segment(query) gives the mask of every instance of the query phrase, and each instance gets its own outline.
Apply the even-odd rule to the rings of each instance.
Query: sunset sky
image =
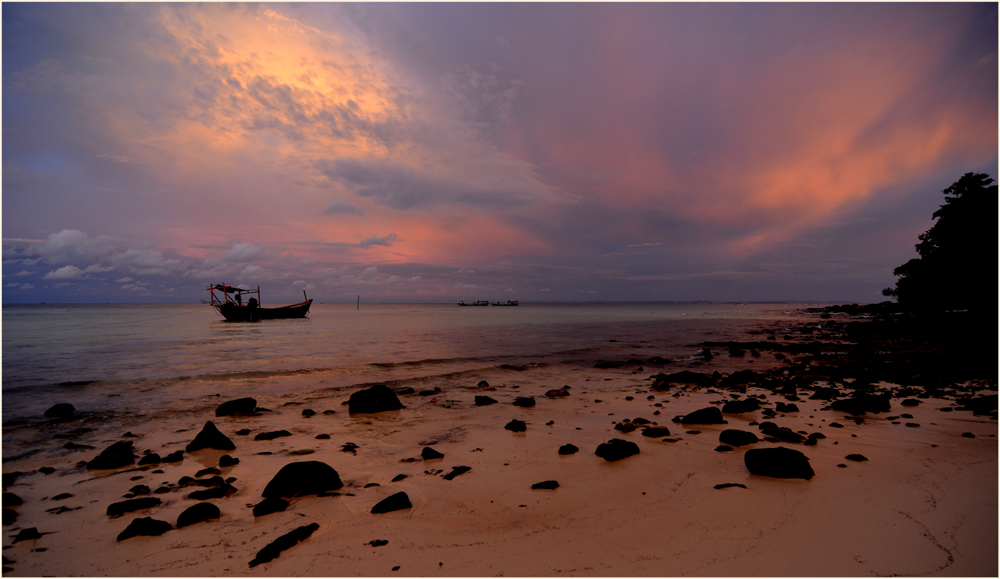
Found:
[[[881,289],[894,284],[893,268],[916,256],[913,246],[944,199],[941,191],[969,171],[998,175],[997,3],[837,4],[476,3],[402,4],[57,4],[3,3],[3,302],[198,302],[210,282],[261,286],[265,304],[308,297],[332,302],[448,302],[461,300],[582,301],[882,301]]]

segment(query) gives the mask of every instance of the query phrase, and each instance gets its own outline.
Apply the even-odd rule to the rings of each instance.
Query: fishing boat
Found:
[[[467,304],[463,300],[458,303],[459,306],[469,307],[470,306],[489,306],[489,300],[479,300],[473,303]]]
[[[239,322],[278,319],[304,318],[308,312],[313,300],[308,299],[303,289],[304,302],[279,307],[269,308],[260,307],[260,294],[259,285],[256,290],[229,286],[224,283],[208,286],[211,298],[209,303],[228,321]],[[245,303],[243,299],[244,295],[250,296]],[[216,296],[216,291],[222,292]]]
[[[495,306],[518,306],[519,304],[518,300],[512,300],[514,301],[509,300],[505,303],[498,302],[494,302],[490,305]]]

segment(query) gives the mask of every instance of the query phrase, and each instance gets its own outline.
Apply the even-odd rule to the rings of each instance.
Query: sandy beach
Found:
[[[819,366],[814,356],[792,354],[793,345],[837,340],[808,330],[779,334],[772,351],[730,351],[715,345],[711,361],[697,356],[661,364],[625,360],[599,368],[583,364],[493,368],[386,382],[405,408],[375,413],[349,413],[348,398],[373,384],[325,389],[314,376],[271,377],[294,394],[253,396],[258,410],[250,416],[216,416],[219,405],[244,393],[274,390],[254,379],[230,381],[220,391],[178,411],[168,402],[114,422],[89,420],[84,412],[4,431],[4,574],[8,576],[229,576],[558,576],[832,576],[893,575],[995,576],[997,572],[997,436],[995,381],[925,391],[881,381],[871,384],[872,392],[889,394],[890,410],[851,415],[814,396],[824,388],[839,388],[832,401],[851,397],[850,381],[801,379]],[[290,497],[286,510],[254,517],[266,486],[285,464],[317,460],[333,468],[344,485],[334,491]],[[744,460],[748,450],[783,446],[804,453],[815,475],[808,479],[752,475]],[[758,410],[722,413],[726,424],[684,424],[674,419],[736,400],[757,400]],[[82,465],[118,441],[132,441],[136,464],[110,469],[89,469]],[[313,532],[269,561],[249,566],[259,552],[284,534],[315,524]],[[184,451],[210,420],[236,448]],[[639,453],[612,462],[595,455],[597,447],[613,438],[635,443]],[[163,534],[117,539],[133,520],[147,517],[170,524]],[[178,516],[199,502],[217,505],[220,516],[178,528]],[[110,517],[107,508],[128,498],[159,498],[157,506]],[[726,429],[752,432],[760,442],[723,449],[719,438]],[[402,491],[411,507],[372,515],[373,505]],[[969,395],[993,395],[993,410],[978,415],[966,407]],[[150,452],[163,457],[182,450],[180,462],[137,465]],[[685,384],[677,373],[691,370],[711,379],[710,385]],[[802,435],[795,443],[762,432],[771,426],[783,428]],[[198,501],[190,493],[218,487],[231,489],[224,496]],[[669,436],[645,436],[644,427],[667,426]],[[748,384],[737,384],[731,376],[752,369]],[[513,419],[526,423],[522,433],[505,429]],[[255,441],[259,434],[285,430],[287,435]],[[218,466],[224,454],[239,459],[238,465]],[[532,489],[542,481],[557,481],[557,489]],[[534,407],[514,405],[519,397],[533,397]],[[421,458],[426,446],[444,458]],[[496,403],[477,406],[476,397],[491,397]],[[572,454],[559,454],[568,443],[580,449]],[[563,397],[545,394],[568,386]],[[460,465],[470,469],[446,479]],[[648,422],[633,430],[623,424]]]

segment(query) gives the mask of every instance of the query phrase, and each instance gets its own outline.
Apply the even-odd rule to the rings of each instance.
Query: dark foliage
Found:
[[[932,214],[937,223],[918,237],[920,241],[915,247],[919,256],[896,268],[893,273],[898,277],[896,287],[883,290],[884,295],[896,298],[900,305],[915,310],[967,309],[995,314],[997,306],[997,234],[998,188],[987,174],[976,174],[969,172],[945,190],[945,204]]]

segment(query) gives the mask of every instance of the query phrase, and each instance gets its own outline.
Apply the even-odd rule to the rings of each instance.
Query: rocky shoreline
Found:
[[[597,362],[592,368],[556,367],[507,371],[460,386],[359,385],[347,395],[322,394],[289,401],[243,398],[219,402],[211,416],[183,416],[149,424],[145,432],[112,435],[114,425],[87,430],[70,404],[52,406],[42,421],[54,436],[47,450],[21,456],[4,441],[4,575],[404,575],[581,574],[586,575],[958,573],[996,570],[996,335],[967,315],[924,317],[840,306],[813,311],[816,321],[790,327],[764,323],[741,341],[700,341],[687,360],[652,358]],[[891,509],[863,511],[887,525],[900,525],[897,512],[915,521],[888,541],[868,545],[810,520],[858,491],[858,467],[868,482],[857,501],[903,501]],[[799,558],[784,562],[775,548],[790,531],[825,538]],[[550,529],[552,555],[540,560],[532,546],[540,529]],[[602,552],[607,524],[629,540],[614,553]],[[763,530],[759,507],[783,521],[777,529]],[[670,529],[670,549],[641,533]],[[970,542],[960,537],[971,516],[982,539]],[[867,568],[847,551],[873,549]],[[717,536],[736,542],[723,552],[705,539]],[[742,504],[719,498],[721,493],[747,492]],[[503,556],[492,552],[496,543],[517,547]],[[969,505],[994,514],[979,521]],[[968,494],[992,484],[992,496]],[[938,497],[928,509],[926,493]]]

